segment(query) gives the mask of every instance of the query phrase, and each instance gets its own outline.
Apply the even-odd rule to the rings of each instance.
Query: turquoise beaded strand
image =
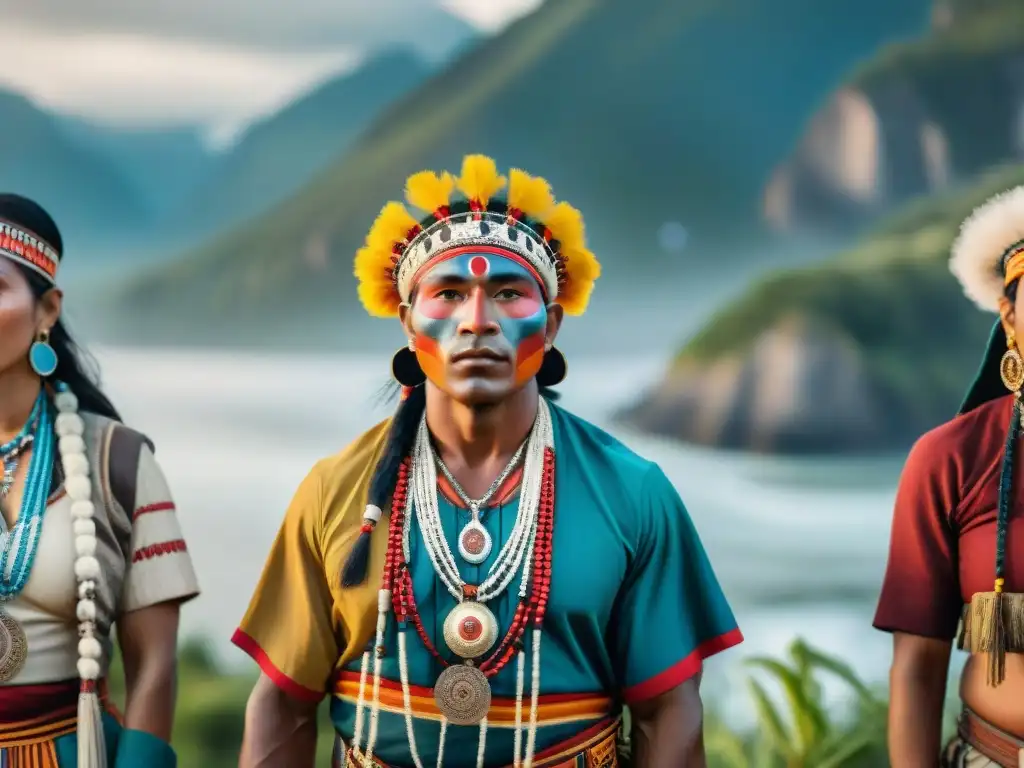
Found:
[[[54,427],[52,411],[46,398],[45,390],[41,390],[36,406],[38,412],[33,439],[34,443],[19,515],[13,528],[3,534],[0,555],[0,601],[10,600],[20,594],[28,579],[35,558],[42,529],[43,516],[47,505],[54,461]]]

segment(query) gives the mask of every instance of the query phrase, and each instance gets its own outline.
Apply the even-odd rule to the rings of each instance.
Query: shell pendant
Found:
[[[459,534],[458,543],[458,550],[461,557],[470,564],[478,565],[484,562],[491,552],[493,545],[492,539],[486,528],[482,525],[474,514],[473,518],[465,526]]]

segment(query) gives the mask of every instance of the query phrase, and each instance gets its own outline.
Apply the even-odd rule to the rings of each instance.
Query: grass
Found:
[[[743,731],[731,730],[713,708],[714,701],[706,702],[705,743],[710,768],[883,768],[888,765],[885,746],[887,706],[884,690],[872,690],[843,662],[795,638],[784,658],[750,658],[747,685],[756,716],[755,727]],[[182,644],[179,657],[179,696],[173,741],[181,765],[209,768],[235,768],[242,736],[245,702],[255,678],[255,674],[227,674],[218,668],[204,642],[192,640]],[[328,764],[333,735],[325,712],[321,712],[317,766]],[[837,709],[826,704],[823,682],[830,677],[845,688],[844,705]],[[111,671],[111,692],[121,704],[123,700],[123,680],[117,663]],[[630,751],[628,710],[625,714],[626,730],[620,750],[627,768]],[[947,709],[946,732],[950,736],[954,728],[955,699]]]

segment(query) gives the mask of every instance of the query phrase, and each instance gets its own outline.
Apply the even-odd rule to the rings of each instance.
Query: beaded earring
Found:
[[[49,342],[49,331],[41,330],[29,350],[29,363],[34,372],[42,378],[46,378],[50,376],[56,371],[58,362],[57,354]]]

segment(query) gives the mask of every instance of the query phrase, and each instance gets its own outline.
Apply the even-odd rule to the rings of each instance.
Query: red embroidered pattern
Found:
[[[165,501],[142,506],[136,509],[133,515],[133,520],[137,519],[144,514],[163,511],[175,511],[176,507],[173,501]]]
[[[133,553],[132,562],[135,563],[142,561],[169,554],[184,552],[187,550],[186,543],[183,539],[178,539],[161,542],[140,548]]]

